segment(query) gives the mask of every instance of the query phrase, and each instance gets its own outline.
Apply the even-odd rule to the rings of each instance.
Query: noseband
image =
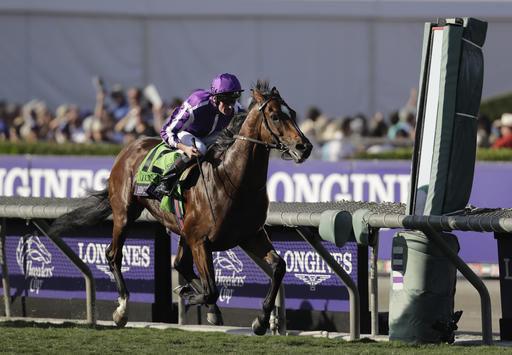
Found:
[[[283,105],[291,112],[292,110],[280,96],[272,95],[262,102],[258,108],[258,110],[263,116],[263,121],[267,130],[269,131],[273,140],[273,144],[249,137],[243,136],[236,134],[232,136],[237,139],[251,142],[257,144],[264,145],[267,150],[275,149],[285,153],[289,150],[289,147],[282,143],[278,135],[273,132],[269,125],[267,117],[264,110],[268,103],[273,100],[277,100]]]

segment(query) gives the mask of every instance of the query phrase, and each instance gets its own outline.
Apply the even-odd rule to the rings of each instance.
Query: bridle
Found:
[[[291,113],[293,111],[279,95],[272,95],[262,102],[258,108],[258,111],[262,114],[265,127],[272,136],[273,143],[266,142],[253,138],[244,136],[237,134],[233,135],[233,138],[240,140],[248,141],[256,144],[263,145],[268,150],[275,149],[283,153],[283,157],[288,152],[290,148],[288,146],[281,142],[278,135],[272,130],[268,122],[268,118],[265,113],[265,108],[271,100],[278,100],[280,104],[285,106]],[[292,119],[293,124],[297,129],[300,133],[295,123]]]
[[[251,142],[265,147],[269,151],[272,149],[276,149],[282,153],[282,158],[288,160],[293,159],[289,152],[290,148],[286,144],[282,143],[279,137],[271,128],[269,124],[267,115],[265,113],[265,107],[273,100],[277,100],[280,104],[284,106],[291,112],[293,111],[280,96],[275,94],[272,94],[267,98],[259,105],[258,110],[262,116],[265,127],[271,135],[274,142],[270,143],[250,137],[245,136],[238,134],[234,134],[232,137],[237,140],[241,140]],[[304,137],[302,133],[292,118],[290,118],[293,125],[301,135],[303,137]],[[258,187],[257,192],[266,188],[266,180],[265,182],[259,189]],[[228,175],[228,180],[231,181],[231,180]],[[255,191],[252,188],[251,191]],[[234,185],[233,183],[230,184]]]

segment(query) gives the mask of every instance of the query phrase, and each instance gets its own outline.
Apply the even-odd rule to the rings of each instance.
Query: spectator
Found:
[[[388,130],[388,126],[385,120],[384,115],[380,112],[376,112],[378,113],[375,113],[371,120],[369,124],[369,136],[377,138],[386,137],[387,135]]]
[[[339,125],[335,132],[335,137],[333,140],[326,142],[322,148],[322,156],[323,160],[330,161],[338,161],[344,159],[353,157],[357,150],[355,146],[352,141],[351,118],[346,118],[339,121]]]
[[[148,125],[148,130],[144,135],[151,135],[155,134],[160,131],[164,123],[164,121],[167,116],[165,116],[166,109],[164,104],[158,91],[154,85],[150,83],[144,90],[144,95],[148,102],[148,109],[150,109],[153,117],[148,117],[148,120],[146,122]]]
[[[395,148],[392,143],[388,140],[386,140],[388,130],[388,126],[385,120],[384,116],[381,112],[377,112],[372,118],[369,125],[369,130],[370,144],[366,150],[368,154],[373,154],[391,151]]]
[[[9,139],[9,125],[7,117],[7,104],[4,100],[0,101],[0,141],[10,140]]]
[[[413,130],[415,126],[417,103],[417,88],[411,88],[410,90],[408,99],[404,106],[398,110],[400,121],[408,124]]]
[[[44,102],[41,101],[36,104],[34,108],[35,112],[35,118],[36,132],[38,140],[53,140],[53,133],[50,128],[50,122],[54,119],[51,112]]]
[[[499,138],[493,143],[492,148],[498,149],[505,148],[512,148],[512,113],[503,113],[500,120],[500,127],[501,137]]]
[[[312,106],[307,110],[304,121],[300,124],[300,128],[305,135],[310,139],[314,146],[317,146],[325,141],[323,135],[329,122],[328,116],[323,115],[319,108]]]
[[[113,142],[112,132],[113,130],[113,119],[109,111],[105,110],[103,116],[104,117],[99,118],[94,115],[91,115],[85,118],[83,122],[83,126],[85,137],[85,143],[109,143]]]
[[[478,115],[477,126],[477,146],[479,147],[486,148],[490,147],[490,142],[491,130],[492,124],[488,116],[483,114]]]
[[[112,88],[110,95],[111,101],[110,111],[112,112],[112,115],[116,122],[120,121],[123,118],[128,114],[130,108],[126,99],[123,87],[119,84],[115,84]],[[105,94],[106,92],[103,86],[101,91]]]
[[[341,124],[345,119],[350,119],[350,117],[336,117],[334,118],[330,118],[326,119],[325,128],[320,132],[319,132],[317,137],[318,141],[324,144],[330,141],[338,138]]]
[[[60,105],[56,112],[56,118],[50,123],[50,127],[54,132],[56,143],[64,143],[68,142],[77,143],[82,143],[86,141],[85,133],[82,126],[79,107],[75,105]]]
[[[367,118],[364,114],[360,113],[357,113],[351,121],[351,126],[352,134],[356,137],[364,137],[368,136],[368,129]]]
[[[39,102],[36,100],[31,100],[23,106],[20,121],[16,123],[19,127],[20,136],[24,141],[29,142],[36,142],[38,138],[36,119],[36,106]]]
[[[63,104],[57,107],[56,112],[55,118],[50,122],[50,129],[53,133],[54,138],[57,143],[63,143],[67,141],[66,137],[65,137],[63,132],[65,128],[67,121],[66,115],[68,110],[68,105]]]
[[[408,109],[403,109],[399,111],[400,122],[401,122],[405,123],[398,129],[404,131],[408,134],[406,138],[415,139],[415,134],[416,118],[415,111],[407,110]]]
[[[147,135],[152,136],[156,135],[153,128],[148,123],[153,119],[149,117],[148,108],[144,107],[142,101],[142,91],[138,88],[130,88],[127,93],[130,110],[127,115],[114,125],[115,131],[123,133],[123,143],[127,144],[142,135]]]
[[[183,101],[180,97],[173,97],[169,103],[165,103],[160,107],[156,107],[153,104],[153,127],[156,132],[160,131],[167,117],[169,117],[173,114],[174,110],[178,108],[182,105]]]
[[[18,104],[8,103],[6,109],[7,121],[9,124],[10,129],[9,136],[9,141],[16,142],[21,140],[21,134],[20,130],[23,123],[23,119],[21,114],[22,110],[22,106]]]
[[[113,111],[108,110],[105,102],[106,96],[106,92],[103,85],[97,85],[96,100],[94,114],[86,118],[83,123],[86,136],[86,141],[91,142],[110,142],[121,143],[123,139],[121,135],[117,137],[114,133],[114,129],[115,119],[114,114],[116,113],[123,112],[123,110]],[[124,93],[117,91],[121,95],[124,99]],[[119,90],[119,88],[115,90]]]
[[[401,131],[400,136],[404,136],[403,135],[404,132],[407,137],[411,134],[411,126],[407,123],[400,120],[400,115],[398,111],[395,111],[390,114],[390,126],[388,132],[388,138],[391,140],[395,140],[398,136],[397,132]]]

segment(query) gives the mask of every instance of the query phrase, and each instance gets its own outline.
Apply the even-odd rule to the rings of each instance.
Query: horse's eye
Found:
[[[279,120],[280,122],[280,118],[278,114],[276,113],[275,113],[271,115],[271,119],[275,122],[277,123]]]

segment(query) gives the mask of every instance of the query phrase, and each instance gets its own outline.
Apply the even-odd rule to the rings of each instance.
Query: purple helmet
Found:
[[[243,91],[240,83],[236,76],[228,73],[224,73],[217,76],[212,80],[210,92],[213,95],[223,94]]]

